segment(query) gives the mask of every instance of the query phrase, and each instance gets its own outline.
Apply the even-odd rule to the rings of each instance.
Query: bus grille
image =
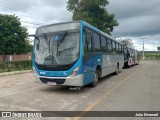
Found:
[[[42,82],[47,84],[49,82],[56,82],[56,84],[63,84],[65,81],[65,79],[52,79],[44,78],[40,78],[40,79]]]

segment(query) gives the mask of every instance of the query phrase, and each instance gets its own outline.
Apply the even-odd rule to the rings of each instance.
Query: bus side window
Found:
[[[113,54],[116,54],[116,44],[113,40],[112,42],[113,52]]]
[[[83,41],[84,51],[84,55],[87,53],[92,53],[93,49],[92,51],[92,37],[90,31],[88,29],[84,29],[83,36]]]
[[[109,54],[113,54],[112,49],[112,41],[109,39],[107,39],[108,51]]]
[[[131,56],[130,51],[131,50],[127,49],[127,56],[130,57]]]
[[[122,44],[121,46],[121,50],[124,55],[125,53],[125,48]]]
[[[102,36],[101,39],[101,44],[102,52],[107,53],[108,47],[107,43],[107,39]]]
[[[119,53],[122,54],[123,53],[122,49],[122,45],[119,44]]]
[[[116,54],[119,54],[119,45],[120,44],[116,43]]]
[[[100,36],[96,33],[94,33],[94,52],[101,52],[100,41]]]

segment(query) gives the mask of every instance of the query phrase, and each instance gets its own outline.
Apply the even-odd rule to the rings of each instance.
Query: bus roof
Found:
[[[51,27],[53,32],[53,30],[57,32],[60,31],[71,30],[75,29],[79,29],[79,24],[82,22],[83,25],[86,26],[102,35],[122,45],[124,45],[111,36],[105,33],[97,28],[86,22],[81,20],[77,21],[75,21],[67,22],[57,23],[44,26],[42,26],[38,28],[37,29],[36,34],[39,34],[43,32],[41,31],[46,31],[44,29],[46,28],[51,29]],[[62,24],[64,26],[65,24],[65,27],[60,27]],[[49,30],[45,32],[49,32],[52,30]],[[55,27],[56,25],[57,27],[57,28]],[[53,27],[54,25],[54,29]],[[58,30],[56,29],[58,28]]]

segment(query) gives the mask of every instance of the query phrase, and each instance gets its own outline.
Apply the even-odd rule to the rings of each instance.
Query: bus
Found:
[[[139,64],[140,56],[138,50],[135,49],[127,46],[124,46],[124,69],[126,67],[131,68],[131,66],[138,65]]]
[[[94,87],[97,85],[99,79],[103,77],[112,73],[118,74],[118,72],[124,67],[124,62],[123,45],[107,34],[101,31],[95,27],[89,24],[84,21],[78,21],[74,22],[69,22],[49,25],[37,28],[35,35],[29,35],[34,37],[34,46],[32,54],[33,74],[34,80],[37,82],[44,83],[50,85],[74,86],[84,86],[89,84]]]

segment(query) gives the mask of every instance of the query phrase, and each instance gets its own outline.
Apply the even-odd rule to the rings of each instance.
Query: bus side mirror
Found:
[[[28,35],[26,39],[26,46],[30,46],[28,45],[32,43],[32,45],[34,41],[37,40],[39,44],[40,42],[39,38],[35,35]]]
[[[26,40],[26,46],[29,47],[32,43],[33,45],[33,41],[35,40],[35,35],[28,35],[25,40]]]

